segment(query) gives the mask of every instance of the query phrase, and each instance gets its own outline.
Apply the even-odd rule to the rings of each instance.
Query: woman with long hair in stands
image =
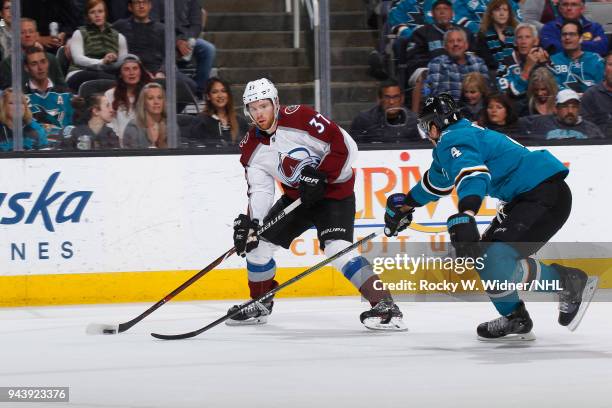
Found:
[[[208,81],[205,93],[206,102],[206,106],[204,110],[197,118],[191,129],[189,138],[196,141],[209,142],[218,145],[236,145],[248,131],[248,122],[241,116],[236,113],[234,106],[230,85],[225,81],[216,77],[211,77]]]
[[[150,75],[138,57],[132,54],[128,54],[119,61],[119,71],[117,79],[116,86],[106,91],[104,94],[111,104],[116,115],[110,123],[110,127],[115,131],[121,142],[124,130],[130,120],[135,119],[135,106],[137,98],[144,86],[151,81]]]
[[[135,107],[135,119],[131,120],[126,127],[124,132],[123,143],[124,148],[140,149],[145,148],[167,148],[167,128],[166,99],[165,92],[162,86],[154,81],[145,85],[137,99]]]
[[[481,21],[480,30],[476,36],[476,54],[483,58],[489,70],[494,72],[493,77],[505,74],[509,62],[512,58],[512,53],[514,49],[514,30],[518,23],[515,15],[510,3],[511,0],[492,0],[488,5]]]
[[[542,67],[533,71],[529,80],[527,92],[529,114],[533,115],[537,114],[542,115],[554,114],[555,110],[555,102],[556,96],[559,90],[558,85],[555,78],[548,68]]]
[[[70,66],[66,78],[68,86],[76,93],[83,82],[95,79],[115,79],[114,71],[118,60],[127,54],[127,43],[125,37],[111,27],[107,20],[108,10],[104,0],[88,0],[85,7],[85,13],[87,24],[74,31],[70,43],[70,51],[73,62]]]
[[[466,74],[462,82],[462,90],[460,104],[460,110],[464,118],[474,122],[478,121],[484,106],[484,100],[489,94],[491,92],[486,79],[483,75],[478,72],[471,72]]]
[[[25,150],[32,150],[47,147],[48,143],[47,134],[44,128],[33,118],[32,113],[28,105],[28,100],[24,94],[21,98],[22,104],[22,122],[23,146]],[[13,120],[13,116],[15,112],[15,107],[12,88],[6,88],[0,96],[0,152],[14,151]]]
[[[487,96],[485,99],[484,107],[479,124],[485,127],[505,134],[513,137],[520,136],[520,130],[517,113],[515,109],[513,101],[505,94],[495,93]]]

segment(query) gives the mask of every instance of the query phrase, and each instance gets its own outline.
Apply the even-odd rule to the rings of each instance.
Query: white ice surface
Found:
[[[171,302],[128,331],[119,335],[89,336],[84,333],[87,323],[117,323],[131,319],[151,305],[146,304],[0,309],[0,386],[70,386],[70,404],[0,403],[0,407],[152,407],[312,407],[373,407],[612,407],[612,303],[593,303],[577,332],[571,333],[556,323],[556,305],[549,303],[529,303],[528,308],[534,320],[537,341],[527,344],[502,345],[478,342],[474,336],[477,323],[497,316],[489,303],[400,303],[410,330],[406,333],[384,333],[367,331],[359,322],[358,314],[367,307],[356,297],[312,299],[278,299],[268,325],[244,327],[219,326],[193,339],[178,341],[155,340],[148,333],[176,333],[199,328],[223,315],[232,302]]]

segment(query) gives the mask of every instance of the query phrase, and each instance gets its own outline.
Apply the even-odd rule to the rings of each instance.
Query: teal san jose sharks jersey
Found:
[[[476,195],[482,199],[487,195],[508,202],[518,195],[532,189],[543,181],[558,173],[568,174],[568,169],[547,150],[531,151],[504,134],[472,124],[465,118],[443,130],[441,137],[432,153],[433,161],[430,168],[424,174],[420,182],[413,187],[409,194],[419,205],[424,205],[452,192],[455,187],[460,200],[467,196]]]

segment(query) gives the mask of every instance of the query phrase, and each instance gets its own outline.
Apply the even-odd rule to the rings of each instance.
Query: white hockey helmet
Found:
[[[245,116],[255,122],[248,109],[248,104],[256,101],[269,99],[272,101],[274,108],[274,120],[272,127],[276,124],[280,107],[277,89],[271,81],[265,78],[262,78],[257,80],[251,81],[247,84],[243,95],[244,111]],[[260,129],[264,131],[268,129]]]

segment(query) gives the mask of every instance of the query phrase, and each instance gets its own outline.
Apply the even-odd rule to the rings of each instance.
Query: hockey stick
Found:
[[[118,334],[126,331],[155,311],[202,277],[215,268],[225,260],[237,251],[234,246],[222,255],[181,285],[138,316],[133,319],[123,323],[117,324],[99,324],[93,323],[88,325],[86,329],[86,333],[91,334]],[[258,231],[258,236],[272,227],[298,207],[302,203],[299,198],[282,210],[273,218],[267,221]]]
[[[185,333],[173,335],[169,335],[150,333],[154,338],[165,340],[175,340],[191,338],[196,336],[239,314],[243,310],[256,302],[259,302],[273,295],[284,288],[298,281],[349,252],[361,245],[371,240],[383,232],[382,228],[380,231],[374,232],[356,242],[334,255],[320,262],[308,269],[292,278],[261,296],[256,299],[252,299],[241,305],[234,311],[197,330]]]

